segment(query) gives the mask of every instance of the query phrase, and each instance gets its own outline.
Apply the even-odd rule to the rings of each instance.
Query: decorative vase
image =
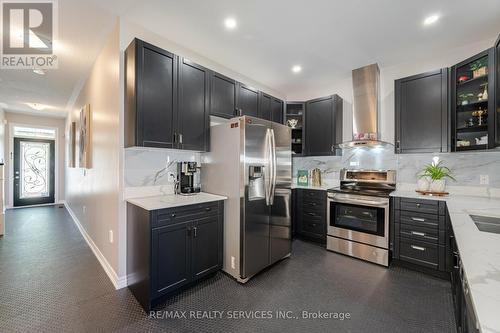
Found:
[[[430,184],[430,178],[428,177],[422,177],[418,179],[417,184],[417,189],[421,191],[428,191]]]
[[[442,178],[444,179],[434,180],[432,180],[430,184],[430,188],[429,188],[431,192],[443,192],[445,191],[446,183],[446,179]]]

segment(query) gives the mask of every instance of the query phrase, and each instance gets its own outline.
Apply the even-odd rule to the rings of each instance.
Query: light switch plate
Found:
[[[480,185],[489,185],[489,175],[480,175]]]

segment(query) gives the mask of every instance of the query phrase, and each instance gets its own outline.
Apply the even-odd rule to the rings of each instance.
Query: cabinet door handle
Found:
[[[173,135],[173,143],[176,143],[176,139],[177,133],[174,132]]]
[[[212,208],[208,207],[204,209],[207,211],[211,211],[211,209]]]
[[[420,236],[424,237],[426,234],[422,232],[411,231],[411,234],[414,235]]]
[[[179,134],[179,143],[182,144],[183,142],[183,135],[181,134]]]
[[[197,237],[197,227],[193,227],[194,235],[194,237]]]
[[[425,222],[425,219],[424,218],[420,218],[412,217],[410,218],[414,221],[423,222]]]
[[[315,215],[314,213],[308,213],[308,215],[312,216],[316,216]]]
[[[411,248],[417,250],[421,251],[425,251],[426,249],[423,247],[412,245],[411,244]]]
[[[175,218],[176,216],[175,212],[174,214],[173,212],[171,215],[172,218]]]
[[[422,207],[421,206],[421,204],[417,203],[416,206],[418,208]]]

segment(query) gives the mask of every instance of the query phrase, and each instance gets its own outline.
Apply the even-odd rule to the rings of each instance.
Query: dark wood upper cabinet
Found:
[[[157,47],[135,38],[125,51],[125,80],[126,84],[125,97],[125,147],[145,147],[172,148],[203,151],[207,150],[209,137],[209,130],[210,72],[205,68]]]
[[[448,151],[449,144],[448,125],[448,68],[441,69],[396,80],[395,83],[395,153],[403,153],[444,152]]]
[[[127,47],[125,61],[126,71],[125,75],[126,89],[125,116],[125,147],[138,146],[168,148],[174,148],[175,115],[177,106],[177,56],[140,40],[136,39]]]
[[[306,102],[305,119],[304,123],[305,129],[305,146],[304,144],[305,155],[312,156],[320,156],[335,155],[340,153],[336,146],[342,142],[342,99],[337,95],[333,95],[312,100]]]
[[[270,120],[272,120],[272,101],[273,97],[264,93],[260,92],[260,100],[259,117],[263,119]]]
[[[231,118],[236,116],[236,92],[237,82],[234,80],[215,72],[211,72],[211,83],[210,114],[216,116],[226,118]]]
[[[495,99],[496,73],[496,49],[492,47],[461,62],[451,68],[450,77],[451,87],[450,91],[451,109],[451,151],[462,151],[492,149],[500,144],[497,103]]]
[[[272,121],[277,123],[284,124],[284,102],[281,100],[273,97],[271,100],[271,119]]]
[[[256,117],[259,117],[259,91],[243,84],[238,83],[237,88],[237,103],[238,115],[244,115]]]
[[[277,123],[284,124],[284,114],[283,105],[284,105],[283,101],[279,99],[264,93],[260,91],[260,102],[259,117],[263,119],[269,120]]]
[[[177,143],[179,148],[189,150],[207,151],[209,140],[209,92],[210,74],[209,70],[186,59],[181,58],[179,65],[178,102],[178,116]]]

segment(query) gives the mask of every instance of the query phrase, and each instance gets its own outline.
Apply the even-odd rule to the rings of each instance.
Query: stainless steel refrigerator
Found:
[[[265,268],[290,255],[291,251],[291,184],[292,172],[290,127],[253,117],[244,116],[229,120],[228,122],[211,127],[210,138],[210,151],[202,156],[202,191],[228,196],[225,205],[224,228],[224,249],[223,270],[241,282],[245,282],[254,275]]]

